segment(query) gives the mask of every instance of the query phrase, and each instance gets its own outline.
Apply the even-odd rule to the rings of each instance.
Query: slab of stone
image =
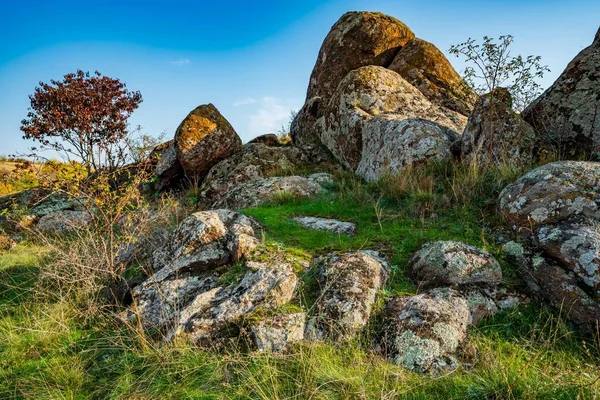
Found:
[[[338,234],[343,234],[351,236],[355,235],[355,224],[348,222],[341,221],[333,219],[314,217],[304,216],[306,217],[297,217],[293,219],[303,226],[311,229],[327,231]]]

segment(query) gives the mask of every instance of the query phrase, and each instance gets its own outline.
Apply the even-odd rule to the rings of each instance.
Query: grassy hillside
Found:
[[[43,183],[48,184],[52,184],[68,179],[72,180],[76,177],[82,177],[85,175],[83,167],[77,163],[64,163],[52,160],[41,163],[28,161],[21,159],[11,159],[0,156],[0,197],[9,194],[36,187]]]
[[[562,320],[559,313],[533,303],[500,314],[471,329],[470,340],[459,355],[463,366],[451,374],[436,377],[407,372],[370,351],[384,300],[394,294],[414,293],[417,289],[405,274],[406,260],[419,245],[431,240],[450,239],[463,241],[490,250],[502,263],[506,287],[520,288],[514,266],[508,264],[490,229],[501,230],[504,224],[495,211],[498,191],[521,172],[511,169],[483,172],[456,165],[439,165],[384,180],[380,185],[367,185],[348,175],[337,174],[337,184],[316,198],[301,200],[283,197],[270,204],[243,211],[258,220],[265,228],[263,246],[290,253],[302,261],[333,250],[378,249],[391,259],[392,274],[365,335],[346,345],[301,343],[281,354],[250,353],[233,347],[217,351],[199,350],[183,339],[164,345],[157,336],[142,332],[135,326],[123,326],[115,322],[115,315],[123,309],[100,302],[97,295],[73,290],[56,279],[57,265],[65,265],[62,250],[82,246],[83,236],[60,243],[36,239],[23,242],[13,249],[0,254],[0,398],[155,399],[337,399],[592,399],[600,397],[600,343],[597,337],[583,336]],[[301,215],[332,217],[357,223],[357,234],[353,238],[304,229],[289,219]],[[309,294],[313,277],[309,270],[301,277],[305,294]],[[168,199],[190,210],[195,210],[186,199]]]
[[[1,161],[0,159],[0,174],[8,174],[14,171],[15,167],[16,169],[17,162],[9,161]]]

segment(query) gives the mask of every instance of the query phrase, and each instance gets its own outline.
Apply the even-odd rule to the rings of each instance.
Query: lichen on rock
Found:
[[[241,150],[242,146],[241,140],[233,128],[212,104],[200,105],[190,112],[177,129],[174,140],[177,158],[190,178],[201,178],[217,163]]]

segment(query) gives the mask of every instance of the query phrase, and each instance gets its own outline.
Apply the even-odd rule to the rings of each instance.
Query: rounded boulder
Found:
[[[183,167],[188,177],[200,177],[204,175],[217,163],[241,150],[242,142],[238,135],[231,125],[220,113],[214,105],[208,104],[197,107],[186,116],[177,129],[174,140],[177,158]]]

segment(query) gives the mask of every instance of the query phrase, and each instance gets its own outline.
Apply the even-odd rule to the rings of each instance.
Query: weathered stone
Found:
[[[198,295],[181,311],[175,334],[184,332],[191,337],[193,341],[201,345],[209,346],[213,344],[213,339],[227,337],[227,328],[232,324],[241,326],[244,315],[248,314],[258,307],[273,309],[288,303],[292,298],[297,282],[297,278],[289,265],[270,265],[266,263],[247,262],[248,271],[243,277],[239,283],[233,283],[226,287],[219,287]]]
[[[298,279],[288,263],[261,263],[243,259],[251,256],[251,252],[258,243],[258,225],[248,217],[228,210],[215,210],[195,213],[183,221],[164,248],[155,253],[155,264],[164,264],[161,269],[133,290],[133,302],[126,319],[138,318],[145,329],[156,328],[164,331],[167,339],[179,334],[186,334],[199,345],[208,346],[217,344],[220,340],[230,337],[232,327],[240,328],[243,324],[243,318],[257,308],[273,309],[290,302]]]
[[[149,282],[158,282],[187,271],[200,272],[213,270],[217,267],[236,262],[248,254],[259,244],[258,238],[260,227],[255,221],[248,217],[235,212],[223,209],[216,210],[196,212],[183,221],[172,235],[165,247],[156,251],[153,256],[154,267],[158,272],[150,278]]]
[[[415,37],[409,41],[400,50],[388,68],[396,72],[415,87],[428,99],[433,103],[457,112],[465,116],[469,116],[477,99],[476,93],[465,84],[463,80],[440,50],[431,43]]]
[[[562,314],[575,323],[595,332],[600,321],[600,302],[581,288],[576,277],[566,271],[554,262],[539,255],[528,255],[520,259],[519,268],[521,276],[529,288],[532,294],[545,300]]]
[[[381,67],[368,66],[352,71],[343,80],[334,94],[324,115],[319,138],[341,164],[368,180],[374,181],[383,174],[397,172],[407,166],[434,160],[444,160],[452,157],[452,145],[459,140],[457,132],[462,132],[466,122],[466,117],[454,111],[434,105],[420,92],[396,73]]]
[[[568,161],[560,161],[539,167],[527,173],[512,184],[508,185],[500,194],[500,209],[511,224],[522,233],[535,234],[541,224],[551,224],[565,220],[569,220],[574,222],[588,219],[596,221],[600,221],[600,163]]]
[[[482,165],[499,165],[515,163],[522,165],[527,165],[531,163],[533,158],[533,150],[537,140],[537,136],[532,127],[521,118],[512,108],[512,101],[510,93],[505,88],[497,88],[492,93],[482,96],[477,103],[474,110],[470,116],[468,122],[461,139],[461,155],[467,162]]]
[[[498,285],[502,279],[501,267],[497,260],[490,254],[475,247],[460,242],[448,241],[429,242],[418,250],[409,261],[409,268],[422,287],[456,286],[456,287],[473,285],[487,287],[492,287]]]
[[[500,310],[495,300],[495,293],[489,292],[482,290],[473,289],[461,293],[467,302],[469,313],[469,318],[468,325],[479,323],[482,319],[490,317],[494,315]]]
[[[523,118],[532,125],[550,149],[563,159],[571,159],[592,158],[596,160],[600,160],[600,67],[600,28],[594,41],[591,45],[580,52],[568,65],[553,85],[522,112]]]
[[[183,168],[177,157],[174,140],[171,140],[160,145],[155,148],[149,157],[151,163],[154,164],[154,174],[158,181],[155,187],[156,190],[163,190],[178,185],[184,174]]]
[[[597,227],[583,226],[566,222],[562,222],[555,225],[547,226],[541,226],[538,231],[536,237],[539,247],[556,260],[568,270],[573,271],[578,280],[591,289],[598,295],[600,295],[600,234]]]
[[[263,144],[267,146],[271,146],[273,147],[282,145],[277,135],[273,133],[271,133],[267,134],[261,135],[249,141],[247,144]]]
[[[355,224],[348,222],[339,221],[334,219],[330,219],[315,217],[297,217],[293,219],[303,226],[311,229],[329,231],[333,233],[339,234],[343,234],[353,236],[355,232]]]
[[[320,287],[317,301],[314,306],[314,315],[307,324],[306,337],[311,340],[318,340],[326,338],[335,340],[348,339],[358,333],[367,323],[378,291],[384,286],[389,274],[387,262],[376,252],[362,251],[349,253],[334,253],[315,261],[314,267],[319,268],[318,272]]]
[[[290,134],[294,145],[302,148],[303,150],[308,149],[314,152],[318,152],[322,145],[319,138],[319,134],[321,129],[322,119],[328,101],[319,97],[314,97],[307,100],[303,106],[298,112],[292,122],[290,128]]]
[[[271,174],[284,173],[309,161],[300,149],[290,146],[283,147],[279,146],[275,147],[259,143],[245,144],[242,151],[220,162],[213,167],[205,178],[201,188],[201,197],[209,204],[216,202],[230,190],[242,184],[255,179],[266,178]]]
[[[391,63],[398,52],[409,40],[414,38],[414,34],[407,26],[397,19],[380,13],[366,12],[347,12],[334,24],[321,46],[316,63],[311,75],[307,95],[307,100],[317,96],[329,98],[336,89],[339,83],[350,71],[363,66],[374,65],[387,67]]]
[[[36,226],[37,230],[46,234],[53,234],[55,235],[69,233],[86,227],[92,221],[92,215],[86,211],[60,210],[48,214],[41,217]]]
[[[241,150],[242,144],[241,140],[233,128],[212,104],[199,106],[188,114],[177,129],[174,141],[177,158],[189,177],[202,177],[217,163]]]
[[[397,298],[390,301],[387,308],[387,318],[383,329],[382,348],[388,358],[393,362],[410,370],[421,372],[429,371],[435,373],[441,370],[454,369],[457,364],[453,354],[465,341],[467,333],[467,328],[470,318],[470,313],[467,301],[458,291],[447,288],[433,290],[406,298]]]
[[[38,218],[40,218],[58,211],[86,211],[85,200],[81,199],[76,199],[70,198],[64,193],[55,192],[44,198],[40,199],[34,204],[29,206],[28,214]]]
[[[257,179],[241,184],[230,190],[220,199],[211,206],[217,208],[224,207],[232,209],[239,209],[258,206],[258,205],[278,199],[285,199],[286,197],[303,198],[310,197],[322,191],[324,185],[332,182],[332,175],[324,173],[319,173],[306,176],[292,176]]]
[[[251,334],[254,346],[260,351],[271,352],[276,352],[285,349],[289,344],[300,341],[304,338],[304,333],[306,313],[298,313],[278,315],[257,322],[251,325]]]

